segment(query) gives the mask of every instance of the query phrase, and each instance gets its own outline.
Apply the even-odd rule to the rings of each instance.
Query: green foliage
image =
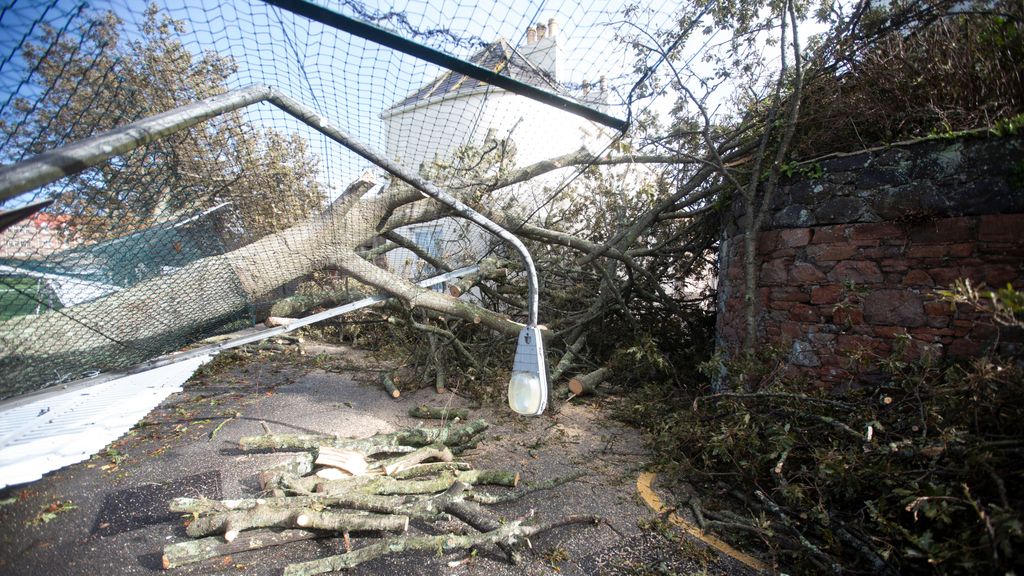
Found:
[[[1024,460],[1019,457],[1024,441],[1024,371],[1020,356],[979,358],[963,363],[940,363],[928,357],[915,364],[900,357],[898,347],[893,357],[863,357],[862,361],[884,369],[887,378],[874,386],[825,391],[784,375],[776,352],[724,362],[713,357],[700,367],[711,378],[728,369],[731,392],[711,393],[708,383],[679,387],[665,394],[665,380],[637,387],[620,416],[649,430],[664,469],[719,496],[712,502],[705,497],[704,516],[728,537],[766,543],[786,568],[805,573],[829,571],[834,564],[852,572],[943,574],[1005,573],[1024,562]],[[1010,286],[995,291],[979,290],[964,281],[945,294],[951,302],[982,310],[999,325],[1019,328],[1024,320],[1024,296]],[[742,531],[732,528],[740,521],[748,523]]]
[[[921,137],[954,138],[966,130],[988,127],[996,136],[1018,133],[1024,108],[1024,78],[1019,71],[1024,55],[1024,5],[1015,0],[966,5],[943,0],[929,2],[876,4],[861,18],[855,30],[830,40],[824,53],[834,61],[812,62],[818,72],[809,80],[797,134],[796,157],[806,157]]]
[[[986,313],[998,324],[1003,326],[1024,327],[1024,292],[1018,291],[1010,284],[1003,288],[995,290],[981,290],[976,287],[968,280],[963,279],[955,282],[951,289],[936,291],[944,300],[953,304],[965,304],[975,309]]]
[[[79,508],[74,504],[72,500],[57,500],[41,508],[39,512],[31,519],[27,523],[29,526],[49,523],[54,520],[60,515]]]
[[[108,448],[106,451],[106,455],[109,459],[112,464],[118,465],[126,459],[128,458],[128,454],[121,452],[115,448]]]
[[[691,479],[728,479],[729,485],[748,495],[769,486],[768,497],[783,513],[770,518],[765,538],[787,564],[820,571],[821,567],[799,540],[800,533],[845,566],[869,568],[877,560],[850,547],[853,539],[870,542],[884,563],[906,573],[968,574],[1007,568],[1024,560],[1020,488],[1022,468],[1017,453],[1024,437],[1021,421],[1024,374],[1014,364],[980,361],[971,365],[942,368],[906,367],[885,386],[826,398],[799,395],[791,399],[771,395],[792,390],[783,383],[760,396],[707,398],[688,407],[682,401],[667,409],[663,401],[635,403],[645,411],[638,419],[650,428],[669,468]],[[750,501],[722,501],[717,506],[734,507],[741,517],[759,509]],[[845,532],[846,543],[836,535],[840,526]]]
[[[779,170],[782,175],[788,178],[796,176],[802,176],[812,180],[820,179],[824,174],[824,170],[819,162],[814,162],[804,165],[795,161],[791,161],[782,165]]]
[[[991,129],[991,134],[998,136],[1010,136],[1018,134],[1024,127],[1024,113],[1005,118],[1002,118],[995,123]]]

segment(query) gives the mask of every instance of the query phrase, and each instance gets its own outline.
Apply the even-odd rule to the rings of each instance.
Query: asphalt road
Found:
[[[221,364],[217,372],[190,380],[184,391],[169,398],[130,433],[90,460],[52,473],[37,482],[0,490],[0,574],[41,575],[156,574],[280,574],[287,564],[338,553],[341,539],[329,538],[239,554],[167,571],[161,569],[162,546],[186,539],[182,518],[167,511],[167,502],[176,496],[241,497],[258,494],[257,473],[287,456],[280,454],[242,454],[237,448],[238,437],[262,433],[262,422],[275,432],[315,432],[361,437],[427,423],[406,416],[407,409],[421,403],[471,408],[471,418],[485,418],[492,425],[483,444],[461,457],[481,468],[515,469],[527,484],[582,471],[582,479],[492,509],[505,519],[533,514],[541,522],[575,514],[599,514],[608,521],[604,525],[563,527],[536,538],[524,566],[510,566],[499,552],[484,550],[472,557],[467,554],[403,554],[373,561],[350,571],[354,574],[487,574],[745,574],[744,567],[661,525],[636,494],[636,476],[651,461],[639,432],[610,419],[598,403],[563,403],[539,418],[520,418],[502,406],[480,406],[452,394],[438,396],[431,388],[405,393],[395,401],[376,385],[375,365],[362,354],[350,352],[346,370],[323,371],[307,358],[297,362],[285,353],[264,353]],[[415,523],[410,529],[420,533],[438,533],[452,526]],[[354,548],[372,541],[373,535],[353,539]]]

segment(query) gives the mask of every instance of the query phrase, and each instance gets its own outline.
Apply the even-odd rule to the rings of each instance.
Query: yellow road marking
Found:
[[[769,566],[750,555],[735,549],[727,543],[704,531],[680,517],[675,512],[670,512],[667,517],[670,522],[679,527],[686,533],[704,542],[708,545],[722,553],[731,557],[753,569],[763,572],[769,572]],[[652,485],[656,474],[652,472],[642,472],[637,481],[637,490],[643,500],[655,513],[662,515],[669,511],[654,491]]]

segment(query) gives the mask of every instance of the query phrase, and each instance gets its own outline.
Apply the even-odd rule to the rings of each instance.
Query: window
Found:
[[[426,253],[435,258],[440,259],[441,255],[441,243],[442,229],[434,227],[415,230],[412,240]],[[422,272],[423,278],[428,278],[440,272],[424,261]],[[445,288],[444,282],[431,288],[435,291],[444,292]]]

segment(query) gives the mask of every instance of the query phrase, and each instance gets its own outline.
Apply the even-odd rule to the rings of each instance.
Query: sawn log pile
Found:
[[[494,545],[501,549],[510,563],[520,563],[529,537],[565,524],[596,524],[602,520],[594,516],[571,516],[546,523],[526,524],[527,517],[504,521],[484,506],[513,501],[535,491],[551,488],[580,477],[573,475],[502,493],[479,491],[478,486],[518,487],[519,475],[513,471],[477,469],[468,462],[456,458],[479,444],[488,425],[484,420],[476,420],[459,427],[415,428],[359,439],[320,435],[267,434],[240,438],[242,451],[295,451],[294,457],[260,473],[261,497],[226,500],[176,498],[170,502],[170,511],[185,515],[186,533],[193,539],[165,546],[162,565],[167,569],[230,554],[310,539],[341,536],[344,553],[287,565],[283,572],[289,576],[303,576],[346,569],[385,555],[421,550],[450,552]],[[433,523],[453,518],[462,521],[469,529],[417,533],[410,529],[410,520],[420,520],[417,526],[433,527]],[[380,535],[380,541],[353,550],[349,533]]]

